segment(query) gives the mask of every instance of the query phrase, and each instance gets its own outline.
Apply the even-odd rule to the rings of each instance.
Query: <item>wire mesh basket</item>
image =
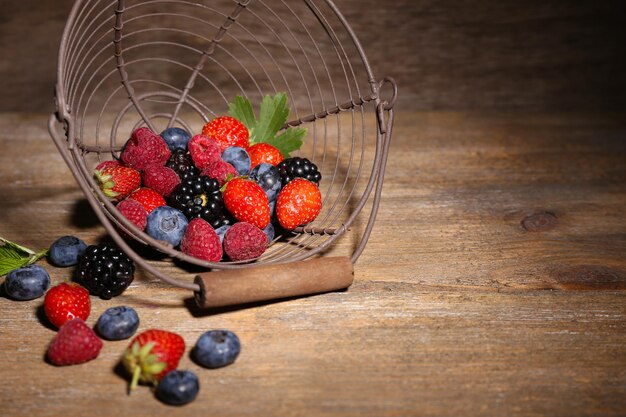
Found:
[[[170,277],[138,255],[126,241],[129,237],[177,259],[215,271],[269,271],[255,276],[266,276],[266,281],[250,281],[247,285],[274,286],[285,283],[269,282],[279,271],[296,271],[287,278],[293,280],[320,268],[292,269],[308,258],[320,259],[330,246],[347,233],[360,233],[346,259],[352,265],[363,251],[372,229],[378,208],[393,121],[393,108],[398,88],[392,78],[375,78],[362,47],[346,19],[331,0],[214,0],[210,1],[162,0],[77,0],[69,15],[60,45],[55,96],[57,111],[50,118],[49,127],[53,140],[101,222],[118,245],[144,269],[171,284],[199,292],[205,291],[202,280],[186,281]],[[181,127],[190,132],[199,132],[204,123],[228,112],[228,103],[238,94],[258,104],[266,94],[287,93],[291,113],[284,127],[301,126],[308,128],[304,144],[298,152],[316,164],[323,177],[319,185],[323,198],[322,211],[313,222],[275,239],[263,255],[252,262],[208,262],[186,255],[162,241],[155,240],[129,222],[103,193],[92,177],[94,167],[102,161],[118,158],[122,147],[134,129],[146,125],[157,133],[168,127]],[[235,301],[247,301],[271,297],[259,290],[257,295]],[[319,292],[333,288],[314,286],[305,292]],[[387,100],[380,96],[382,87],[389,89]],[[278,291],[272,298],[291,294]],[[324,273],[331,273],[337,266],[329,266]],[[334,287],[347,285],[344,281]]]

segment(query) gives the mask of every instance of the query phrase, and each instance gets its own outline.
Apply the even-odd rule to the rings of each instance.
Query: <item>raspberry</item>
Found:
[[[125,165],[132,167],[139,170],[143,170],[153,164],[164,165],[171,153],[167,143],[159,136],[146,127],[142,127],[133,132],[130,139],[125,144],[121,155],[121,159]]]
[[[219,238],[212,226],[207,222],[200,218],[195,218],[190,221],[180,245],[181,251],[187,255],[212,262],[219,262],[222,256],[222,246]]]
[[[144,230],[147,222],[147,217],[148,213],[142,204],[132,198],[128,198],[120,202],[117,206],[116,206],[121,213],[125,217],[135,225],[141,230]]]
[[[234,261],[248,260],[257,258],[263,254],[268,245],[268,241],[267,237],[263,231],[257,227],[247,222],[238,222],[228,229],[224,237],[224,252]]]
[[[129,198],[133,199],[143,205],[148,214],[157,207],[167,205],[162,195],[153,190],[149,188],[144,187],[139,189],[131,194]]]
[[[174,170],[165,166],[156,165],[152,165],[147,167],[143,174],[143,180],[144,186],[152,189],[164,196],[168,196],[180,182],[180,178]]]
[[[195,165],[195,166],[201,170],[207,167],[212,162],[220,159],[222,151],[217,143],[212,139],[204,135],[199,134],[192,137],[188,144],[188,150]]]
[[[57,366],[63,366],[83,363],[94,359],[98,356],[103,344],[101,340],[97,337],[92,329],[80,318],[74,318],[61,326],[59,331],[50,344],[47,352],[47,356],[51,363]]]
[[[236,177],[239,175],[236,169],[230,164],[220,159],[211,163],[202,171],[201,175],[207,176],[216,179],[221,187],[226,181],[229,177]]]

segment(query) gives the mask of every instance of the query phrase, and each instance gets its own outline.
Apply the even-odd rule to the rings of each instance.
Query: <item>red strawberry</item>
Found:
[[[80,318],[75,318],[63,324],[49,346],[47,356],[51,363],[58,366],[74,365],[89,361],[97,357],[103,345],[102,341],[98,338],[92,329]]]
[[[270,210],[267,196],[262,188],[254,181],[241,178],[235,178],[226,183],[223,198],[224,204],[227,209],[237,220],[250,223],[263,230],[270,221]]]
[[[204,135],[194,135],[188,143],[188,150],[195,166],[201,170],[207,167],[212,162],[220,159],[222,151],[216,141]]]
[[[170,156],[171,152],[165,141],[158,135],[145,126],[137,129],[132,133],[131,137],[126,143],[121,155],[121,159],[125,165],[132,167],[139,170],[143,170],[153,164],[164,165]]]
[[[75,283],[69,282],[65,282],[52,287],[46,294],[44,300],[44,310],[47,317],[52,324],[59,328],[66,322],[75,318],[87,319],[90,313],[90,299],[88,291],[83,287]]]
[[[211,225],[203,219],[199,218],[195,218],[190,221],[180,244],[181,251],[190,256],[212,262],[220,262],[223,253],[221,243],[219,237]]]
[[[253,168],[258,165],[262,163],[267,163],[271,164],[275,166],[284,160],[284,158],[280,151],[275,147],[267,143],[258,143],[249,147],[247,150],[251,160],[251,167]]]
[[[112,160],[101,162],[94,170],[94,176],[105,195],[110,199],[116,201],[122,200],[141,186],[141,175],[138,171],[130,167],[123,166],[118,161]]]
[[[131,198],[127,198],[119,203],[116,206],[121,213],[141,230],[142,230],[146,227],[148,214],[146,210],[142,204],[135,200]]]
[[[303,178],[296,178],[287,184],[280,192],[277,199],[276,208],[276,214],[281,226],[287,230],[292,230],[298,226],[309,223],[316,218],[321,209],[321,194],[316,184]]]
[[[239,175],[236,169],[230,164],[220,159],[209,164],[200,174],[216,179],[221,187],[229,178],[235,177]]]
[[[168,167],[159,165],[151,165],[144,170],[143,177],[144,186],[150,188],[164,196],[168,196],[181,181],[177,173],[172,169]]]
[[[155,329],[149,329],[136,336],[130,343],[123,356],[122,361],[127,371],[131,373],[132,377],[130,388],[131,390],[136,388],[139,381],[144,382],[151,383],[155,385],[169,372],[176,368],[185,350],[185,343],[182,337],[175,333],[163,330]]]
[[[216,141],[220,147],[222,152],[229,146],[236,146],[244,148],[247,148],[249,144],[249,132],[246,126],[238,120],[233,117],[227,116],[222,116],[216,118],[205,124],[202,130],[202,134],[207,136]]]
[[[165,200],[162,195],[155,191],[149,188],[144,187],[139,189],[132,193],[128,198],[132,199],[138,202],[143,205],[148,214],[153,210],[158,207],[166,205]]]

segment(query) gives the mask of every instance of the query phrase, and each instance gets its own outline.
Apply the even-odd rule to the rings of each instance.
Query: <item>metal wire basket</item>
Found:
[[[144,260],[124,240],[129,237],[185,262],[220,271],[258,269],[275,263],[286,270],[311,257],[317,258],[346,233],[361,234],[346,258],[353,264],[363,251],[372,229],[378,209],[391,134],[397,87],[392,78],[375,78],[362,47],[345,17],[331,0],[221,0],[217,1],[155,0],[76,0],[68,18],[60,45],[55,99],[57,108],[49,122],[50,133],[60,152],[101,222],[118,245],[143,269],[174,285],[202,293],[203,283],[174,279]],[[188,256],[161,241],[155,240],[129,222],[104,195],[92,177],[94,167],[102,161],[118,157],[123,145],[134,129],[143,125],[159,133],[167,127],[178,126],[198,133],[202,125],[214,117],[226,114],[229,102],[237,95],[245,96],[253,103],[259,103],[265,94],[287,93],[291,110],[290,121],[284,126],[304,126],[309,130],[300,154],[315,162],[323,176],[320,188],[323,198],[323,209],[315,221],[275,240],[261,257],[250,263],[225,262],[211,263]],[[379,93],[384,85],[390,88],[387,101]],[[319,292],[329,289],[316,287],[306,292]],[[269,298],[267,294],[249,299]],[[276,275],[275,267],[267,277]]]

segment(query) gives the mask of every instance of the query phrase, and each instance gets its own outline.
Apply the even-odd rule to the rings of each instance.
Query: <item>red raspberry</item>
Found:
[[[204,169],[212,162],[220,159],[222,152],[217,142],[204,135],[194,135],[188,143],[188,150],[194,163],[200,170]]]
[[[48,358],[52,364],[59,366],[73,365],[83,363],[94,359],[98,356],[103,344],[90,327],[80,318],[75,318],[63,324],[49,346],[47,353]]]
[[[152,189],[162,195],[167,197],[181,181],[179,177],[174,170],[165,166],[157,165],[151,165],[144,170],[143,179],[144,186]]]
[[[202,171],[201,175],[204,175],[216,179],[221,187],[225,183],[229,176],[231,177],[236,177],[239,175],[236,169],[230,164],[220,159],[211,163]]]
[[[222,153],[228,146],[237,146],[246,149],[249,144],[249,132],[246,126],[234,117],[228,116],[222,116],[216,118],[205,124],[202,130],[202,134],[207,136],[216,141],[219,145]]]
[[[126,143],[121,155],[121,159],[125,165],[132,167],[139,170],[143,170],[153,164],[164,165],[168,159],[171,152],[166,143],[161,137],[146,127],[142,127],[137,129],[132,133],[131,137]]]
[[[251,160],[251,167],[253,168],[262,163],[267,163],[271,164],[275,166],[284,160],[283,156],[279,150],[275,147],[267,143],[258,143],[249,147],[247,150]]]
[[[128,198],[135,200],[143,205],[148,214],[153,210],[158,207],[166,205],[166,202],[161,194],[149,188],[144,187],[139,189],[132,193]]]
[[[224,252],[234,261],[248,260],[256,258],[262,255],[268,246],[268,240],[266,234],[259,228],[247,222],[239,222],[228,228],[224,236]]]
[[[203,219],[199,218],[194,218],[189,223],[182,240],[180,246],[182,252],[190,256],[205,260],[212,262],[217,262],[221,260],[222,254],[222,246],[219,237],[211,225]]]
[[[146,210],[142,204],[131,198],[129,198],[122,201],[116,206],[121,213],[125,217],[134,224],[142,231],[146,227],[148,214]]]

